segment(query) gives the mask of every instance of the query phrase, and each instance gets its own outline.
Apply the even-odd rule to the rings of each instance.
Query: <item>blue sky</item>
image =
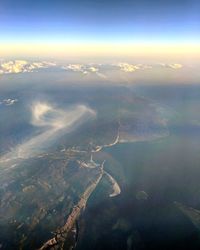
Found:
[[[196,0],[138,0],[139,1],[129,0],[75,0],[71,1],[53,0],[36,0],[32,1],[18,0],[1,0],[0,7],[0,38],[1,42],[21,42],[34,41],[45,42],[50,40],[53,42],[114,42],[165,42],[169,43],[190,42],[194,42],[198,43],[200,40],[200,1]]]

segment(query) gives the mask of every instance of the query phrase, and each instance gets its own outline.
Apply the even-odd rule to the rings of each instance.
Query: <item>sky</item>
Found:
[[[137,52],[139,47],[146,53],[148,51],[154,53],[159,47],[161,51],[167,50],[176,51],[181,50],[195,53],[200,51],[199,47],[200,37],[200,0],[194,0],[106,0],[36,0],[32,1],[22,0],[1,0],[0,5],[0,54],[13,53],[27,53],[31,54],[34,50],[38,53],[47,53],[54,48],[54,52],[60,54],[64,51],[71,53],[99,53],[111,51],[113,54],[122,51],[128,54],[131,50]],[[167,47],[167,49],[162,48]]]

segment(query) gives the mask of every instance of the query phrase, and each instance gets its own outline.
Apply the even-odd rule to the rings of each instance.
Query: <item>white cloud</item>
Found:
[[[1,101],[0,100],[0,104],[5,104],[3,105],[9,106],[14,105],[17,101],[18,103],[18,99],[13,99],[7,98],[9,99],[5,99]]]
[[[70,64],[63,66],[62,69],[69,70],[76,72],[80,72],[84,74],[95,73],[96,73],[100,70],[95,66],[90,64]]]
[[[38,103],[32,106],[32,124],[36,126],[43,126],[47,124],[45,123],[44,122],[44,115],[53,109],[52,108],[52,107],[46,103],[44,103],[38,102]]]
[[[87,69],[91,72],[98,72],[99,70],[99,69],[93,66],[92,66]]]
[[[96,75],[103,79],[107,79],[107,76],[99,72],[96,72]]]
[[[57,65],[55,63],[43,61],[39,62],[30,62],[23,60],[16,60],[6,61],[2,60],[0,63],[0,74],[18,73],[32,72],[38,69],[43,68],[47,68],[52,67]]]
[[[140,69],[140,66],[139,65],[135,65],[127,63],[118,63],[117,65],[120,69],[121,70],[125,72],[133,72]]]
[[[95,74],[101,78],[105,79],[107,78],[103,73],[99,72],[99,67],[98,69],[97,65],[89,64],[70,64],[68,65],[62,66],[62,69],[76,72],[79,72],[85,75],[91,74]]]
[[[0,60],[0,75],[2,74],[17,73],[34,72],[38,70],[39,69],[45,69],[55,67],[68,71],[78,72],[84,75],[94,74],[100,77],[101,78],[106,78],[105,73],[104,75],[105,69],[107,72],[114,69],[119,70],[123,72],[130,73],[141,70],[146,70],[154,68],[158,68],[158,66],[163,68],[180,69],[184,66],[183,65],[179,63],[167,63],[147,64],[143,64],[141,63],[137,64],[133,64],[125,62],[122,62],[114,64],[91,64],[93,63],[87,64],[70,64],[64,65],[53,62],[44,61],[30,62],[23,60],[12,60],[10,61]]]
[[[160,65],[161,67],[175,69],[179,69],[183,68],[183,65],[179,63],[168,63],[170,64],[163,63],[161,63],[157,65]]]
[[[82,64],[71,64],[61,67],[66,70],[70,70],[76,72],[80,72],[84,73],[84,65]]]
[[[173,69],[180,69],[184,66],[183,65],[176,63],[172,64],[168,64],[168,68],[169,67]]]
[[[126,72],[134,72],[138,70],[152,69],[157,67],[158,65],[164,68],[179,69],[180,69],[184,66],[182,64],[178,63],[173,63],[165,64],[167,63],[151,64],[137,64],[133,65],[135,64],[123,63],[117,63],[119,64],[115,64],[115,66],[119,67],[121,71]]]

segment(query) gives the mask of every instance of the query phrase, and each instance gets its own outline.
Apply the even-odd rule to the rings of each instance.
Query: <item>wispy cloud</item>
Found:
[[[23,143],[17,146],[10,152],[0,158],[0,162],[7,162],[15,159],[22,158],[28,158],[36,155],[45,151],[51,145],[52,145],[59,136],[70,132],[75,129],[85,121],[95,116],[96,112],[90,108],[84,105],[76,105],[71,107],[66,110],[59,109],[53,106],[48,103],[42,102],[37,102],[33,104],[31,109],[32,113],[32,117],[30,123],[35,126],[42,128],[42,132],[37,135],[34,135]]]
[[[166,65],[170,68],[175,69],[180,69],[184,66],[181,64],[176,63],[172,64],[170,64]]]
[[[127,63],[117,63],[119,64],[115,65],[119,67],[121,71],[128,72],[133,72],[140,69],[141,66],[139,65],[135,65]]]

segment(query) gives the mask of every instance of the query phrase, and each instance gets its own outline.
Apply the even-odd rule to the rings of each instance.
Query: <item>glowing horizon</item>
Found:
[[[145,56],[149,57],[153,56],[157,57],[162,56],[190,56],[196,58],[200,58],[200,44],[163,44],[149,44],[145,43],[141,44],[135,43],[131,44],[131,43],[124,44],[118,43],[95,43],[91,44],[81,43],[67,43],[69,44],[63,43],[40,43],[15,43],[17,44],[9,43],[6,44],[0,44],[0,55],[4,57],[15,56],[21,56],[25,57],[34,56],[51,56],[57,58],[62,58],[68,56],[72,57],[75,56],[85,57],[92,56],[102,57],[117,56]]]
[[[36,1],[33,2],[22,0],[16,2],[12,0],[3,0],[0,6],[0,28],[1,32],[0,47],[0,56],[50,56],[54,57],[73,56],[128,56],[137,55],[144,56],[178,55],[199,57],[200,53],[200,32],[199,32],[200,20],[199,12],[200,6],[200,2],[196,0],[185,0],[167,1],[165,2],[156,0],[150,1],[145,0],[137,1],[128,0],[122,1],[118,0],[112,1],[98,0],[94,1],[90,0],[80,1],[82,0],[68,1],[60,0],[56,2],[50,0]]]

